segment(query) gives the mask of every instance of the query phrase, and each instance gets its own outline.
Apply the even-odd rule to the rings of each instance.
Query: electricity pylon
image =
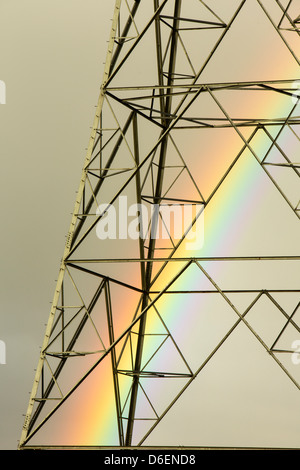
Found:
[[[165,446],[164,438],[157,433],[167,417],[233,337],[248,333],[282,377],[300,391],[295,352],[290,343],[300,334],[299,245],[300,192],[299,71],[299,13],[296,0],[227,0],[220,2],[209,0],[116,0],[102,85],[53,300],[20,441],[19,448],[73,448],[113,446],[127,447],[148,445],[152,436],[159,435],[156,441]],[[169,208],[191,216],[176,235],[170,217]],[[260,235],[253,236],[249,220],[251,211],[260,214]],[[217,225],[229,208],[241,204],[235,215],[227,215],[229,232]],[[191,416],[197,420],[195,403],[191,401],[187,422],[186,427],[192,426]],[[208,445],[196,437],[192,445]],[[243,349],[243,343],[232,353],[236,355]],[[272,54],[266,54],[269,37]],[[244,227],[243,237],[239,238],[240,226]],[[275,68],[267,71],[268,60]],[[234,198],[225,198],[231,190]],[[110,437],[110,428],[114,428],[114,437]],[[256,51],[252,57],[247,47]],[[271,191],[271,198],[263,191]]]

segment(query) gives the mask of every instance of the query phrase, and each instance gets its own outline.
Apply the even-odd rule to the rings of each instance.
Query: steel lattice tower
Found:
[[[114,445],[125,447],[146,445],[175,405],[180,402],[231,339],[247,332],[280,373],[299,392],[299,372],[290,359],[295,350],[290,345],[300,334],[299,244],[295,247],[299,231],[300,205],[300,121],[298,100],[300,35],[298,0],[148,0],[116,0],[102,85],[53,300],[20,442],[19,448],[76,448]],[[231,250],[224,232],[220,237],[222,244],[211,243],[219,231],[212,212],[220,208],[217,219],[224,217],[229,204],[240,203],[244,230],[248,237],[248,245],[239,244],[239,229],[228,215],[229,232],[235,251]],[[137,237],[122,233],[126,212],[132,204],[144,205],[151,213],[144,238],[139,235],[144,221],[139,213]],[[163,209],[170,207],[193,208],[193,221],[175,237],[166,222]],[[261,217],[261,231],[255,239],[262,243],[258,252],[251,251],[252,234],[248,230],[250,205]],[[188,249],[189,235],[204,215],[204,244]],[[110,207],[119,221],[113,239],[99,237],[99,230],[108,229]],[[235,192],[235,199],[226,199],[226,191],[233,187],[236,181],[244,195],[250,194],[248,202]],[[251,7],[258,17],[255,29],[249,18],[249,31],[244,26]],[[93,431],[97,437],[80,439],[81,429]],[[260,185],[273,191],[274,201],[260,190]],[[260,74],[269,60],[278,67]],[[151,236],[165,226],[164,240]],[[192,401],[186,427],[197,408]],[[269,40],[274,56],[263,55]],[[270,237],[270,221],[279,223]],[[243,339],[234,354],[239,355],[243,349]],[[251,45],[256,49],[255,57],[249,56]],[[118,437],[110,440],[110,426]],[[287,239],[281,244],[286,229]]]

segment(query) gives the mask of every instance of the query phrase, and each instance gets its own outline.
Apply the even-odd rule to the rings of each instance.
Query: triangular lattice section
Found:
[[[194,0],[155,0],[151,2],[116,0],[102,86],[45,336],[19,448],[37,447],[164,445],[177,445],[228,445],[229,437],[216,435],[219,441],[212,443],[202,430],[192,435],[188,430],[199,413],[214,413],[216,391],[227,377],[234,378],[227,387],[227,402],[237,394],[239,378],[248,377],[239,359],[240,351],[251,376],[258,378],[268,369],[279,375],[270,381],[280,393],[280,375],[285,391],[294,399],[300,388],[297,364],[299,324],[299,219],[300,215],[299,160],[299,97],[295,90],[299,80],[299,13],[296,1]],[[184,424],[166,437],[164,423],[172,423],[176,412]],[[245,423],[242,434],[250,445],[258,445]],[[256,388],[252,382],[243,404],[251,404]],[[194,403],[197,396],[203,397],[206,409]],[[278,439],[263,440],[264,445],[278,445]],[[263,369],[251,369],[253,357]],[[211,403],[208,391],[209,377],[212,381]],[[228,407],[222,401],[224,420]],[[267,397],[266,381],[261,389]],[[295,441],[295,434],[290,434],[291,446]],[[294,391],[288,392],[287,381]]]

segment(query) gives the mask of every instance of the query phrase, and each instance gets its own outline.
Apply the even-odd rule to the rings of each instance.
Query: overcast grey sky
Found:
[[[15,449],[20,436],[29,396],[51,302],[79,180],[101,82],[114,1],[108,0],[0,0],[0,79],[6,83],[6,105],[0,105],[1,205],[2,215],[1,238],[1,268],[0,339],[6,343],[6,365],[0,365],[0,449]],[[235,389],[232,385],[236,372],[232,371],[227,375],[228,383],[225,394],[228,398],[231,409],[238,407],[231,434],[238,440],[240,423],[248,419],[249,436],[255,441],[257,421],[251,411],[252,402],[249,396],[245,399],[250,411],[246,412],[244,397],[247,391],[247,369],[264,384],[255,391],[259,414],[264,416],[265,422],[261,429],[262,442],[295,446],[300,437],[299,404],[295,388],[285,382],[283,386],[276,390],[277,377],[270,379],[271,397],[264,381],[268,372],[268,364],[262,361],[262,371],[256,371],[256,365],[261,359],[259,353],[253,362],[242,354],[235,357],[238,373],[245,378],[244,387]],[[218,424],[228,420],[221,396],[219,377],[213,377],[212,390],[204,374],[202,381],[203,395],[196,407],[208,427],[199,435],[211,442],[214,436],[220,437],[226,426],[220,429]],[[199,395],[195,383],[183,399],[183,409],[189,421],[194,419],[187,403]],[[164,420],[161,432],[167,437],[170,430],[175,428],[180,411],[176,411]],[[214,423],[206,412],[206,399],[210,396],[214,399],[216,419]],[[231,79],[238,67],[235,58],[228,68],[222,71],[224,79]],[[171,434],[165,441],[166,446],[174,444]],[[221,366],[231,354],[226,349]],[[264,434],[270,432],[269,439],[263,440]],[[249,22],[255,23],[255,17],[249,17]],[[296,240],[296,231],[291,236]],[[183,427],[183,434],[189,431]],[[265,45],[264,54],[269,49]]]

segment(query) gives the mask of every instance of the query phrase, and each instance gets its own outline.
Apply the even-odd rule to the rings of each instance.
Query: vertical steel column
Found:
[[[122,418],[121,407],[120,391],[119,384],[117,366],[116,353],[115,348],[112,348],[111,352],[111,356],[113,379],[116,407],[118,426],[119,438],[120,446],[124,446],[124,438]],[[109,282],[108,279],[105,283],[105,299],[106,303],[107,317],[109,336],[110,345],[114,344],[115,340],[113,322],[111,299],[110,292]]]
[[[137,168],[140,164],[139,153],[138,129],[137,117],[136,112],[133,117],[133,128],[134,150],[134,155]],[[140,235],[139,238],[139,245],[140,259],[143,260],[145,259],[144,241],[142,235],[144,232],[143,222],[139,224]],[[140,173],[141,172],[137,171],[136,176],[136,192],[137,204],[142,204],[141,191],[141,182]],[[141,279],[141,284],[144,292],[146,288],[146,275],[145,262],[141,261],[140,263]]]
[[[171,112],[172,98],[171,92],[174,79],[174,75],[177,51],[178,37],[177,31],[178,29],[182,0],[175,0],[174,13],[170,51],[166,97],[161,100],[161,107],[162,121],[164,126],[163,133],[165,133],[170,124],[169,116]],[[131,446],[132,442],[133,431],[140,375],[142,360],[147,314],[145,313],[140,320],[134,370],[133,373],[133,381],[131,393],[125,444],[127,446]],[[161,199],[162,188],[167,149],[168,135],[166,135],[161,143],[159,163],[156,184],[154,200],[155,207],[159,206]],[[155,22],[156,26],[156,38],[160,40],[157,46],[157,55],[158,65],[159,83],[163,84],[163,78],[160,29],[160,20],[157,15]],[[153,259],[156,241],[152,234],[156,232],[159,215],[159,211],[155,210],[153,216],[151,223],[151,232],[147,260]],[[142,311],[147,308],[149,300],[149,292],[151,283],[152,267],[152,262],[147,263],[145,282],[145,291],[142,302]],[[154,0],[154,8],[156,12],[159,6],[157,0]]]

